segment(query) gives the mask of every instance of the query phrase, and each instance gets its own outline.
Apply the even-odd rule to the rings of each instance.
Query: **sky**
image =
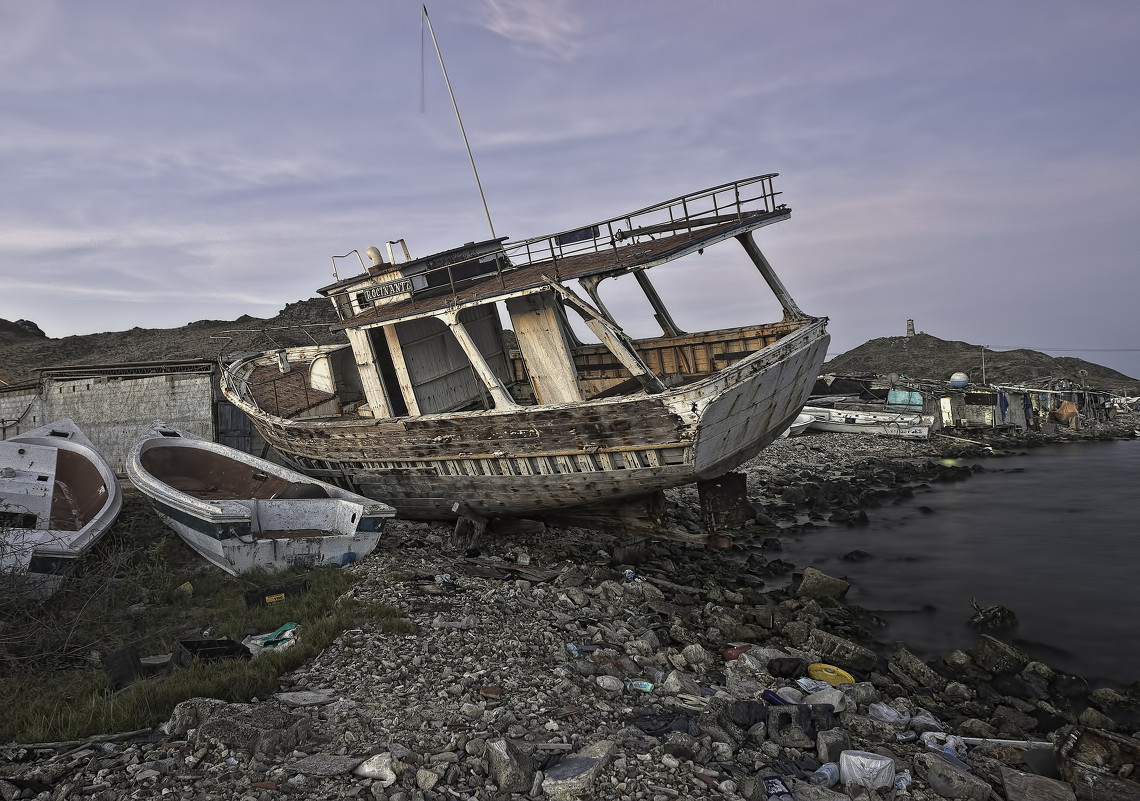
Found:
[[[1024,347],[1085,359],[1140,377],[1137,259],[1140,227],[1140,5],[1130,0],[1077,3],[1042,0],[916,2],[745,1],[435,0],[428,7],[498,235],[521,239],[577,227],[717,184],[772,172],[792,219],[757,232],[758,243],[804,311],[831,319],[832,357],[873,338],[904,335],[908,318],[929,335],[1002,349]],[[391,0],[197,2],[0,0],[0,318],[34,320],[50,337],[272,315],[333,280],[331,257],[403,237],[416,257],[490,235],[431,39],[421,60],[421,4]],[[744,251],[723,244],[693,284],[693,269],[652,273],[678,322],[689,331],[754,320],[764,287],[742,291],[733,272]],[[602,296],[618,318],[634,294],[623,278]]]

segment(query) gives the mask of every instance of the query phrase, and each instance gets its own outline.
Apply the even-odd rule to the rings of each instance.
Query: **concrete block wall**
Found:
[[[44,379],[41,395],[10,393],[0,394],[0,420],[7,424],[24,414],[17,425],[6,427],[4,437],[10,437],[65,417],[75,420],[117,473],[124,472],[126,457],[140,433],[158,418],[210,440],[215,440],[214,399],[214,375],[191,373],[117,378],[101,377],[61,380]]]

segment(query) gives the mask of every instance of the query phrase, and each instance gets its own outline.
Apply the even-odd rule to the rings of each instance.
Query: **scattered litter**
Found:
[[[801,678],[796,680],[796,683],[804,692],[809,694],[822,691],[831,688],[833,685],[825,681],[809,678]]]
[[[289,598],[298,596],[309,591],[310,587],[308,580],[300,579],[295,581],[259,588],[245,593],[244,597],[247,607],[266,606],[281,602]]]
[[[189,666],[193,661],[217,661],[229,659],[249,659],[252,654],[251,650],[243,644],[227,638],[215,639],[180,641],[175,646],[171,660],[174,665],[181,667]]]
[[[297,624],[289,622],[283,625],[273,632],[263,635],[250,635],[243,639],[242,643],[251,655],[256,656],[266,650],[281,650],[295,644],[298,637]]]
[[[855,683],[853,677],[845,671],[837,667],[828,664],[818,663],[808,665],[807,670],[808,676],[813,679],[824,681],[833,686],[838,686],[842,684]]]
[[[896,781],[896,774],[893,760],[889,757],[857,750],[846,750],[840,756],[840,779],[848,796],[859,797],[860,788],[873,790],[883,788],[893,788]]]

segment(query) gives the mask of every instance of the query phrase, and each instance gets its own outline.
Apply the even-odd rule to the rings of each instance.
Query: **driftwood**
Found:
[[[14,749],[23,749],[31,751],[75,749],[83,748],[97,742],[113,742],[125,740],[151,733],[154,728],[147,728],[128,732],[113,734],[97,734],[84,739],[67,741],[29,744],[10,743],[4,746],[5,750]]]

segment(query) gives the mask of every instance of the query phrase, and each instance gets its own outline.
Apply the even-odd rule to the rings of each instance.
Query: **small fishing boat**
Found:
[[[387,519],[396,513],[392,507],[306,476],[250,454],[209,441],[158,420],[137,440],[125,464],[129,480],[150,500],[158,516],[200,555],[234,576],[258,569],[279,570],[295,566],[346,565],[367,555],[376,547]]]
[[[66,418],[0,442],[0,582],[6,574],[25,574],[32,580],[37,593],[45,596],[54,593],[79,556],[88,550],[113,523],[120,512],[122,501],[121,489],[111,468],[74,421]]]
[[[779,437],[786,438],[790,436],[797,436],[803,433],[811,426],[815,419],[812,415],[802,413],[797,416],[795,420]]]
[[[935,417],[928,415],[835,405],[827,407],[821,406],[803,406],[803,413],[811,416],[810,428],[828,432],[873,434],[912,439],[927,439],[935,423]]]

